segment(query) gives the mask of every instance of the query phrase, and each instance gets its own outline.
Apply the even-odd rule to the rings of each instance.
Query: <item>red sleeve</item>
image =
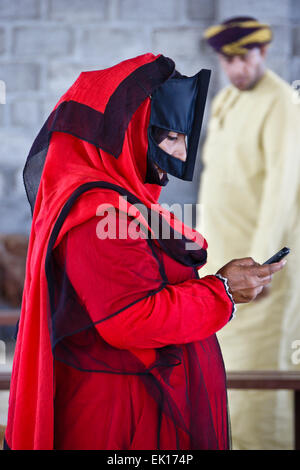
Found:
[[[159,292],[126,309],[120,314],[100,324],[98,328],[103,338],[112,345],[121,349],[140,348],[156,348],[174,344],[181,344],[188,343],[203,339],[217,332],[228,322],[231,317],[233,305],[226,292],[222,281],[214,276],[207,276],[201,279],[191,279],[180,284],[166,286]]]
[[[159,264],[146,240],[141,238],[134,240],[130,238],[100,239],[95,235],[97,220],[93,220],[69,232],[67,243],[68,260],[67,267],[68,276],[79,296],[85,304],[90,315],[103,339],[112,346],[122,349],[142,349],[163,347],[167,345],[188,343],[206,338],[221,329],[230,319],[233,311],[233,304],[227,293],[223,282],[215,276],[207,276],[201,279],[191,279],[175,285],[166,284],[162,278]]]

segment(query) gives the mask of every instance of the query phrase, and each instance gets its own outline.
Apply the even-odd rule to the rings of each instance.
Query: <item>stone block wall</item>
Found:
[[[300,0],[90,0],[0,0],[0,85],[5,87],[5,103],[2,89],[0,93],[0,233],[29,233],[31,217],[22,181],[22,170],[32,142],[46,118],[59,98],[83,70],[90,70],[107,67],[126,58],[151,51],[160,52],[173,58],[179,70],[190,75],[202,68],[209,68],[213,71],[203,133],[209,113],[210,99],[225,82],[215,57],[202,39],[204,29],[215,22],[234,15],[252,15],[273,25],[275,38],[270,50],[269,65],[289,82],[300,78]],[[199,160],[196,169],[196,176],[191,184],[172,179],[162,193],[161,201],[171,203],[192,203],[196,201],[201,165]]]

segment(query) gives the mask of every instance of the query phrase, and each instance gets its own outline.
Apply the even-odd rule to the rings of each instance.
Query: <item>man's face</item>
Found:
[[[221,65],[230,82],[237,88],[242,91],[251,89],[261,77],[264,69],[265,62],[266,48],[254,48],[244,55],[237,55],[229,57],[218,53],[218,55]]]

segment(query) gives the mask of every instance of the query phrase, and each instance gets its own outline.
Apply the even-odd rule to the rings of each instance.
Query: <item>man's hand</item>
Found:
[[[255,299],[262,291],[264,287],[271,283],[273,274],[281,270],[287,262],[286,260],[281,260],[280,262],[267,265],[261,265],[253,260],[252,258],[243,258],[230,261],[216,273],[228,279],[228,286],[235,303],[246,303]]]

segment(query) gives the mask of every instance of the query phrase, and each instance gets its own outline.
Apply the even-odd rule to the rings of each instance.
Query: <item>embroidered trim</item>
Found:
[[[236,305],[234,301],[231,293],[229,289],[228,283],[228,279],[224,277],[217,273],[215,276],[220,279],[223,283],[227,294],[231,301],[233,305],[232,315],[231,316],[230,320],[234,318],[235,318],[236,314],[235,316],[236,309]]]

